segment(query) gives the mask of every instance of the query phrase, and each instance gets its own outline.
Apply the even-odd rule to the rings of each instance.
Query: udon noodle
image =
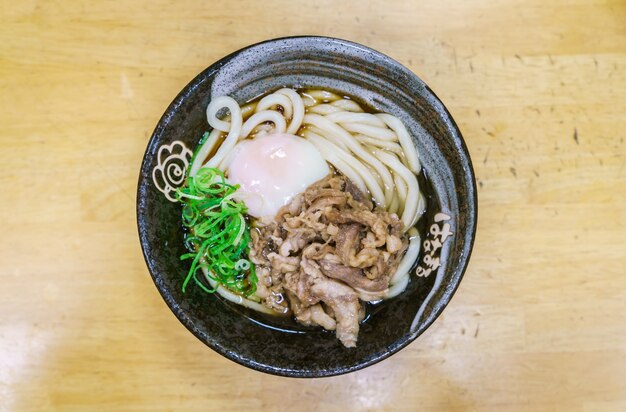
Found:
[[[425,199],[420,189],[417,177],[421,169],[418,152],[408,131],[400,119],[387,113],[369,113],[359,104],[353,100],[325,90],[308,90],[298,91],[288,88],[283,88],[245,105],[241,106],[231,97],[223,96],[212,99],[206,110],[207,121],[213,129],[197,151],[189,170],[189,177],[193,177],[203,167],[216,168],[226,173],[239,146],[251,139],[273,133],[285,133],[298,136],[311,143],[336,171],[347,178],[362,192],[370,196],[376,206],[399,217],[404,231],[409,240],[406,250],[389,281],[389,286],[381,298],[389,299],[403,292],[409,283],[409,272],[419,254],[420,239],[415,226],[425,209]],[[233,302],[261,312],[275,314],[273,310],[266,307],[256,293],[246,297],[219,284],[209,274],[207,269],[203,268],[207,280],[221,296]],[[356,289],[363,301],[373,301],[368,291]]]

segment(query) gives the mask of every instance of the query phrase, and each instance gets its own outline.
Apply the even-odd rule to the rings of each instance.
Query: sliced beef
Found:
[[[327,314],[320,303],[310,306],[306,306],[298,299],[296,295],[290,292],[287,292],[287,296],[291,304],[292,309],[297,321],[307,326],[312,326],[317,325],[321,326],[327,330],[336,330],[336,322],[333,316]]]
[[[352,347],[356,345],[359,323],[364,318],[364,306],[359,302],[377,300],[383,297],[389,287],[389,282],[408,244],[400,219],[395,215],[373,206],[372,201],[345,177],[336,175],[328,177],[312,185],[280,210],[273,221],[265,221],[252,231],[250,258],[256,267],[259,278],[257,294],[265,305],[272,308],[283,308],[287,301],[297,321],[307,325],[319,325],[328,330],[336,330],[336,335],[345,346]]]
[[[340,263],[333,262],[327,259],[321,259],[319,263],[322,273],[328,277],[339,280],[354,288],[358,288],[370,292],[378,292],[388,290],[388,280],[382,277],[375,280],[368,279],[363,273],[362,269],[346,266]]]
[[[303,270],[302,275],[307,278],[307,283],[311,284],[311,294],[317,297],[326,304],[332,308],[337,323],[336,332],[337,338],[347,347],[352,347],[356,346],[359,327],[359,319],[360,305],[357,293],[350,287],[340,282],[328,278],[324,276],[316,262],[303,257],[301,264]]]

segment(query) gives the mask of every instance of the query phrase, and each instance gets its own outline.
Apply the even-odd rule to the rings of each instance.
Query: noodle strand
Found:
[[[389,114],[382,113],[375,115],[385,122],[397,135],[406,157],[409,168],[413,173],[419,173],[421,167],[417,150],[414,143],[402,121],[396,117]]]

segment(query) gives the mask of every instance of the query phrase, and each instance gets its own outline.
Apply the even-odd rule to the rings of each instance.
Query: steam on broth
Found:
[[[227,300],[266,314],[294,316],[298,322],[335,331],[338,338],[347,348],[356,346],[360,321],[364,318],[364,303],[390,299],[403,292],[410,281],[410,269],[418,257],[420,241],[416,224],[425,211],[426,203],[417,179],[421,169],[418,153],[406,128],[398,118],[386,113],[370,113],[352,99],[326,90],[297,90],[284,88],[241,106],[227,95],[213,99],[206,109],[207,121],[212,128],[197,149],[187,173],[187,183],[177,194],[183,205],[183,222],[188,229],[187,246],[191,252],[182,258],[192,259],[192,266],[182,288],[192,281],[207,292],[216,292]]]

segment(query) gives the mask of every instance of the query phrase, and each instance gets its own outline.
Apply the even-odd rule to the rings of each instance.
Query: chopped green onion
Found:
[[[227,183],[224,174],[217,168],[201,168],[195,176],[188,178],[186,186],[177,189],[177,198],[183,205],[182,217],[183,225],[190,230],[185,239],[185,245],[190,252],[182,255],[181,260],[192,259],[191,267],[182,285],[183,292],[185,292],[188,284],[193,280],[204,292],[213,293],[220,285],[248,297],[256,291],[257,278],[254,266],[248,259],[250,237],[249,228],[244,216],[247,211],[245,204],[235,200],[233,196],[239,187]],[[210,288],[197,277],[197,272],[204,269],[208,272],[204,278],[215,281],[215,288]]]

